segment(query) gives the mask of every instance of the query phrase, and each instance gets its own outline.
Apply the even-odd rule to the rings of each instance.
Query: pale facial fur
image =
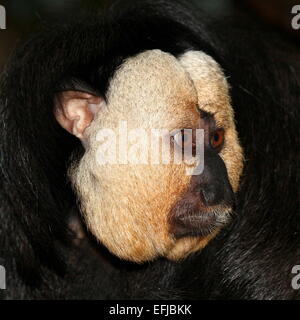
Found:
[[[118,132],[119,120],[127,121],[128,128],[142,128],[149,132],[153,128],[173,129],[199,127],[199,113],[196,107],[214,114],[216,124],[225,129],[225,144],[220,154],[226,166],[232,190],[237,191],[243,164],[243,158],[234,123],[234,117],[228,92],[228,84],[218,64],[210,57],[202,52],[190,51],[178,58],[158,50],[149,50],[126,60],[116,72],[108,90],[106,107],[99,111],[89,127],[85,130],[86,142],[86,151],[82,159],[70,171],[70,177],[80,200],[82,212],[88,227],[95,237],[113,253],[123,259],[138,262],[148,261],[160,256],[175,260],[183,258],[189,254],[204,247],[217,232],[213,232],[207,237],[189,237],[178,239],[173,238],[169,231],[168,216],[173,206],[187,188],[190,182],[191,176],[186,175],[185,164],[111,164],[99,165],[96,160],[98,143],[96,139],[99,128],[109,128]]]

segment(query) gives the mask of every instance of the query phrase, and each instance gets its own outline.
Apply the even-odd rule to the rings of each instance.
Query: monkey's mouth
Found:
[[[205,237],[209,235],[223,227],[229,223],[231,216],[231,208],[226,208],[219,206],[214,208],[210,208],[205,210],[187,214],[186,213],[178,215],[173,217],[170,224],[170,233],[175,239],[179,239],[185,237]]]

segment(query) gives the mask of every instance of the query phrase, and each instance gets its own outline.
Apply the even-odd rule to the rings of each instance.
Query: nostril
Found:
[[[201,192],[202,200],[204,204],[205,205],[207,206],[208,204],[209,206],[212,201],[214,197],[214,196],[211,191],[206,191],[202,190]]]
[[[207,186],[201,190],[202,200],[204,204],[204,205],[209,206],[220,204],[224,200],[222,196],[222,193],[217,186]]]
[[[206,186],[202,187],[200,193],[201,199],[204,205],[207,206],[224,205],[232,207],[234,204],[234,194],[230,185],[229,182],[224,184],[218,183],[213,184],[209,185],[204,185]]]

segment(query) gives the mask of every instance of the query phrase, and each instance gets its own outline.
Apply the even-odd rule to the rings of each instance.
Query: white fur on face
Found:
[[[227,84],[222,72],[214,60],[201,52],[188,52],[178,60],[173,56],[158,50],[150,50],[126,60],[116,72],[111,82],[107,95],[107,108],[98,114],[87,131],[88,139],[88,146],[85,154],[78,165],[71,170],[71,178],[80,200],[83,214],[90,231],[113,253],[121,258],[137,262],[142,262],[161,256],[177,260],[205,246],[215,233],[207,237],[175,239],[169,234],[168,216],[173,206],[188,186],[191,177],[186,175],[185,164],[128,164],[98,164],[97,159],[97,151],[99,144],[96,137],[99,129],[109,128],[117,134],[120,121],[127,121],[128,130],[142,127],[148,133],[152,128],[173,130],[179,128],[194,128],[199,122],[198,104],[204,110],[216,113],[216,120],[226,131],[227,146],[221,153],[227,168],[233,189],[237,189],[242,167],[242,152],[237,139],[234,124],[233,113],[230,103]]]

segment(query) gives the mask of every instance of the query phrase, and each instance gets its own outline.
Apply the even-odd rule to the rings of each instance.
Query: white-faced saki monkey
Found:
[[[100,11],[83,12],[55,23],[44,24],[18,45],[2,73],[0,84],[0,263],[6,270],[6,289],[0,292],[5,299],[220,299],[290,299],[300,297],[300,291],[292,287],[293,267],[300,264],[299,162],[300,82],[296,67],[288,63],[286,57],[287,43],[252,22],[251,18],[224,20],[211,17],[187,3],[155,0],[151,1],[122,1]]]

